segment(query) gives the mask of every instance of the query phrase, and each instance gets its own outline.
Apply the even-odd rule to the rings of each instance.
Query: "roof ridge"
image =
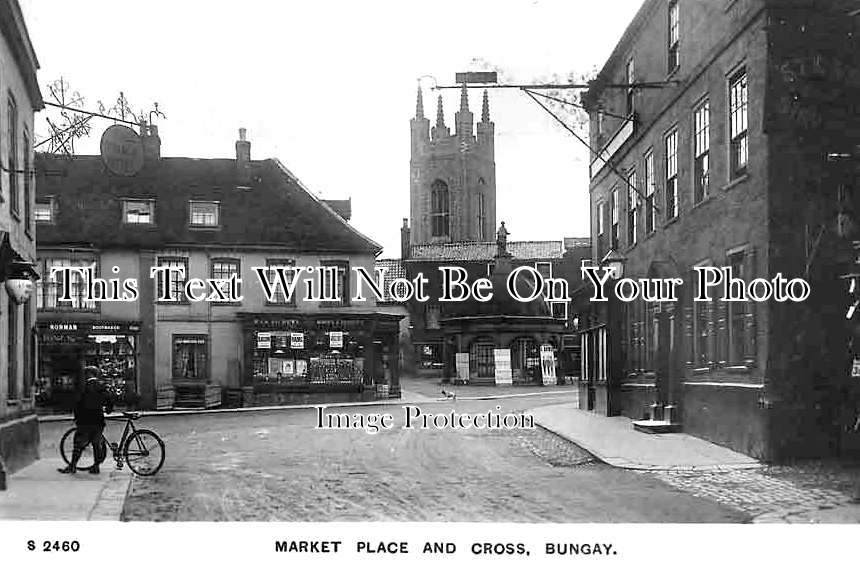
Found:
[[[371,239],[359,231],[343,218],[330,206],[308,189],[306,185],[286,167],[280,159],[271,157],[268,161],[274,162],[275,166],[294,181],[299,187],[303,191],[324,209],[337,218],[337,220],[349,230],[357,235],[372,245],[376,251],[375,255],[379,255],[383,250],[382,246]]]

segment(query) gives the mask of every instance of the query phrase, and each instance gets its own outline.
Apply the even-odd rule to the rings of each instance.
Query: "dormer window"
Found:
[[[128,199],[123,201],[123,222],[127,224],[154,224],[154,219],[155,199]]]
[[[216,201],[189,201],[189,222],[192,227],[218,227],[220,224],[220,203]]]

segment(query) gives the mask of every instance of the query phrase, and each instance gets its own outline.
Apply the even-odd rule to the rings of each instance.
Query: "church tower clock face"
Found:
[[[434,126],[424,115],[423,96],[419,88],[415,117],[411,121],[410,203],[411,227],[409,240],[412,245],[446,242],[486,241],[489,236],[488,230],[496,227],[496,202],[494,148],[494,124],[490,121],[488,93],[484,91],[481,118],[476,123],[469,107],[468,91],[464,85],[460,93],[459,110],[455,113],[453,128],[447,126],[441,94],[438,99]]]

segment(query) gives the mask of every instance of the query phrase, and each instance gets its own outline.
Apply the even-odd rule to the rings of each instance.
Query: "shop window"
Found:
[[[187,303],[184,291],[186,281],[188,277],[188,259],[181,257],[159,257],[156,264],[160,267],[167,267],[171,268],[168,274],[168,285],[165,287],[160,279],[157,281],[156,301],[162,303]],[[158,301],[161,295],[167,295],[166,300],[162,301]]]
[[[127,224],[154,224],[154,219],[155,199],[128,199],[123,201],[123,222]]]
[[[229,258],[217,258],[212,260],[211,278],[214,280],[219,280],[223,283],[218,284],[226,295],[228,291],[228,285],[234,276],[241,280],[241,264],[239,259]],[[237,298],[241,296],[241,282],[237,282],[237,292],[233,294]],[[213,302],[213,304],[229,304],[238,305],[242,303],[238,302]]]
[[[336,300],[334,301],[324,301],[319,304],[325,307],[334,307],[349,306],[350,296],[349,273],[349,267],[348,262],[342,261],[321,261],[321,267],[328,267],[336,269],[333,274],[327,272],[323,274],[322,289],[322,294],[327,297],[333,296]],[[335,282],[333,286],[329,284],[332,277]]]
[[[295,261],[291,259],[266,259],[266,275],[268,282],[272,285],[279,285],[278,281],[279,269],[283,269],[283,274],[285,279],[288,283],[292,281],[295,275]],[[295,291],[289,301],[286,296],[286,291],[279,286],[274,289],[272,301],[267,300],[267,304],[271,305],[292,306],[296,306],[296,299],[298,295]],[[295,289],[298,290],[299,284]]]
[[[435,370],[442,369],[443,365],[442,354],[442,347],[441,343],[421,343],[415,345],[415,352],[419,369],[431,369]]]
[[[434,329],[440,329],[440,322],[441,308],[437,305],[427,305],[425,308],[425,328],[429,330]]]
[[[538,343],[530,338],[518,338],[512,343],[510,348],[511,354],[511,361],[512,375],[513,379],[518,381],[533,382],[540,381],[541,377],[540,352]]]
[[[41,309],[55,309],[93,311],[97,309],[97,302],[85,298],[87,294],[84,281],[79,273],[70,273],[69,295],[72,301],[60,300],[66,286],[63,281],[63,273],[59,273],[59,269],[74,267],[88,267],[95,264],[95,260],[91,258],[75,258],[55,257],[45,259],[41,268],[40,279],[36,285],[36,291],[37,307]],[[51,269],[58,269],[57,273],[52,276]]]
[[[218,227],[220,224],[220,203],[215,201],[189,201],[189,222],[192,227]]]
[[[470,378],[495,378],[495,373],[494,343],[488,341],[478,341],[473,343],[470,348]]]
[[[174,335],[173,340],[172,363],[172,374],[174,379],[183,379],[202,380],[208,377],[209,356],[208,343],[208,337],[204,335]]]
[[[36,200],[34,212],[34,220],[38,223],[53,223],[55,219],[55,215],[54,202],[53,198],[41,198]]]
[[[733,178],[738,177],[746,173],[748,158],[748,120],[747,116],[748,108],[748,80],[746,70],[742,69],[729,80],[729,115],[730,137],[730,174]]]

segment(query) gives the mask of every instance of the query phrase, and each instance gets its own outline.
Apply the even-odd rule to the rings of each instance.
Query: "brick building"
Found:
[[[6,284],[0,291],[0,489],[5,488],[5,473],[15,471],[38,457],[39,441],[38,422],[34,411],[33,376],[36,353],[33,330],[35,322],[35,300],[21,297],[12,290],[13,281],[27,276],[27,262],[35,261],[36,253],[33,211],[34,189],[33,166],[33,113],[43,108],[43,104],[36,75],[39,65],[17,0],[0,0],[0,118],[0,283]]]
[[[594,309],[582,326],[590,343],[583,366],[605,412],[639,418],[658,415],[669,405],[685,431],[764,459],[826,454],[838,441],[837,423],[850,361],[846,351],[844,304],[845,240],[836,223],[840,202],[853,202],[850,192],[856,185],[856,147],[859,142],[858,20],[855,3],[839,1],[701,0],[646,0],[583,99],[589,109],[592,147],[601,153],[592,156],[590,193],[593,260],[623,259],[624,277],[680,277],[689,285],[694,265],[726,266],[740,278],[803,277],[811,283],[812,295],[806,303],[693,301],[691,289],[683,289],[678,303],[634,303]],[[616,89],[606,83],[670,82],[662,88]]]
[[[328,203],[316,198],[279,160],[251,160],[250,145],[241,129],[235,159],[161,158],[160,139],[154,127],[141,127],[145,161],[136,175],[116,175],[99,156],[38,156],[37,176],[41,186],[35,210],[40,236],[38,251],[43,279],[38,285],[39,385],[44,402],[62,408],[85,364],[97,364],[129,396],[139,395],[142,407],[211,406],[221,403],[252,405],[358,399],[378,392],[399,397],[397,338],[400,315],[378,308],[373,300],[355,301],[354,267],[360,266],[371,272],[380,247],[348,224],[349,201]],[[96,265],[97,275],[106,279],[136,278],[140,293],[135,301],[88,301],[79,276],[72,275],[72,301],[62,301],[63,278],[50,276],[51,267]],[[273,281],[282,268],[288,280],[309,265],[337,268],[332,280],[340,298],[331,302],[310,302],[304,276],[290,299],[278,288],[273,301],[266,299],[253,267],[266,267],[266,277]],[[242,280],[237,303],[189,300],[182,290],[190,278],[227,280],[234,275]],[[154,265],[184,270],[185,281],[173,274],[167,286],[149,276]],[[156,289],[163,289],[176,301],[159,303]]]

